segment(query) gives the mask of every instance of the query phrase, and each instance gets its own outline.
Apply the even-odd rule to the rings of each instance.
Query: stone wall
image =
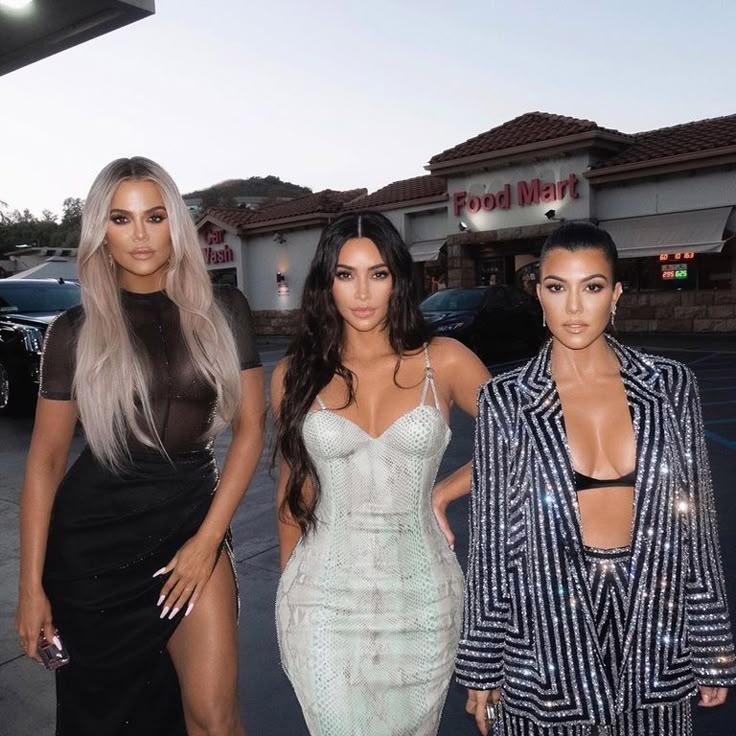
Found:
[[[296,322],[299,310],[264,310],[253,312],[253,316],[255,329],[257,335],[291,336],[295,334]]]
[[[736,332],[736,291],[667,291],[646,293],[626,292],[622,295],[617,312],[615,323],[617,331],[624,332]]]

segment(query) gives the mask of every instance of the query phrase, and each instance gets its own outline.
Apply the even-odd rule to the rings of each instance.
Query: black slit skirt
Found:
[[[140,736],[186,736],[178,679],[165,646],[185,613],[182,609],[173,620],[161,619],[157,602],[165,578],[151,576],[168,563],[181,545],[197,532],[209,509],[219,477],[212,451],[197,450],[172,457],[172,462],[154,452],[136,454],[129,469],[118,476],[99,464],[87,447],[67,473],[58,490],[52,512],[44,574],[44,588],[51,603],[53,619],[69,653],[71,662],[57,671],[57,736],[114,736],[121,734]],[[229,551],[229,539],[222,542]]]

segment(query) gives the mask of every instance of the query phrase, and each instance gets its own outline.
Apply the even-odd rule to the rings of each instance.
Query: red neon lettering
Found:
[[[214,265],[232,262],[234,259],[234,251],[227,245],[222,249],[216,250],[208,246],[202,249],[202,251],[206,265]]]
[[[525,206],[533,204],[538,204],[540,200],[540,180],[536,177],[528,182],[522,181],[518,182],[517,187],[517,192],[518,204],[521,206]]]
[[[550,203],[556,201],[556,187],[555,183],[551,182],[543,182],[541,189],[541,201],[544,203]]]
[[[481,208],[481,201],[479,197],[474,195],[467,198],[466,208],[471,214],[475,214],[479,212]]]
[[[484,211],[493,211],[496,207],[496,197],[491,193],[487,193],[482,196],[481,201],[481,206]]]
[[[571,198],[575,199],[579,198],[580,194],[577,190],[578,179],[575,173],[571,173],[568,178],[569,186],[569,193]]]

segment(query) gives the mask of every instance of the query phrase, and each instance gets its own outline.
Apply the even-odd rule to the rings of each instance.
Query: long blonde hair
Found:
[[[234,338],[226,319],[213,297],[213,290],[199,246],[196,229],[176,184],[164,169],[150,159],[135,157],[114,160],[103,169],[92,184],[83,212],[78,260],[84,317],[76,350],[76,367],[73,386],[80,416],[92,452],[104,465],[119,471],[129,456],[128,439],[131,435],[144,445],[166,453],[156,430],[150,399],[150,369],[144,357],[135,350],[123,311],[116,267],[103,246],[109,219],[111,201],[119,184],[126,180],[150,180],[159,187],[168,215],[172,247],[164,284],[167,295],[179,308],[181,329],[196,372],[217,391],[217,412],[210,429],[213,434],[223,429],[235,414],[240,400],[239,364]]]

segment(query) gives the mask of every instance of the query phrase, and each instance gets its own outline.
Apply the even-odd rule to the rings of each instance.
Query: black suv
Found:
[[[0,411],[18,408],[38,391],[40,359],[46,329],[59,313],[80,303],[81,293],[78,283],[57,279],[0,279]]]
[[[544,338],[541,307],[536,299],[516,286],[497,285],[484,287],[464,288],[451,288],[439,291],[426,298],[421,304],[420,308],[433,334],[452,337],[461,341],[473,350],[486,363],[505,357],[530,355],[538,349]]]

